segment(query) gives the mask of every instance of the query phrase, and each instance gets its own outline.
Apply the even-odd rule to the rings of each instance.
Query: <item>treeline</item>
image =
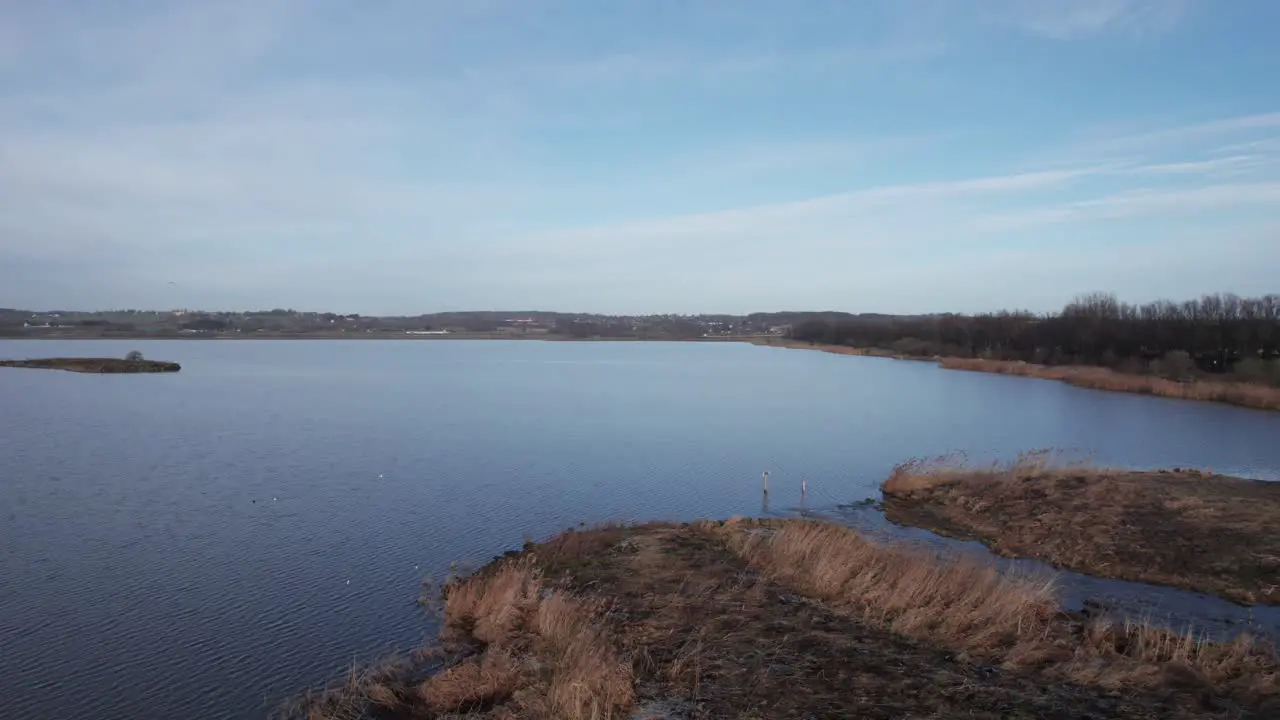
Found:
[[[1184,375],[1196,371],[1211,373],[1232,372],[1250,380],[1280,380],[1280,294],[1247,299],[1229,294],[1215,294],[1184,302],[1159,301],[1140,305],[1122,303],[1112,294],[1096,293],[1076,298],[1056,314],[1038,315],[1026,312],[1005,312],[975,315],[950,314],[836,322],[811,321],[792,326],[791,338],[814,343],[885,349],[908,356],[947,356],[1021,361],[1051,365],[1100,365],[1128,372],[1154,372],[1165,375]]]

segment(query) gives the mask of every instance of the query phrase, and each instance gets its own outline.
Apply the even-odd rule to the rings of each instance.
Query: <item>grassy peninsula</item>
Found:
[[[730,521],[574,530],[511,553],[423,598],[439,612],[442,630],[437,644],[372,668],[355,669],[342,683],[306,695],[281,710],[280,717],[337,720],[364,718],[761,718],[1265,718],[1280,712],[1280,687],[1275,650],[1247,636],[1215,643],[1148,625],[1062,612],[1051,582],[999,574],[990,566],[870,540],[843,526],[803,520]]]
[[[979,540],[998,554],[1039,559],[1056,566],[1094,575],[1197,590],[1243,604],[1280,605],[1280,482],[1262,482],[1185,469],[1139,472],[1109,469],[1068,462],[1045,450],[1025,454],[1014,462],[974,468],[952,458],[911,461],[898,466],[882,486],[887,517],[895,522],[923,527],[948,536]]]
[[[45,359],[11,360],[0,360],[0,367],[64,370],[73,372],[103,374],[142,373],[163,373],[180,371],[181,367],[179,363],[156,361],[143,359],[95,358],[47,358]]]

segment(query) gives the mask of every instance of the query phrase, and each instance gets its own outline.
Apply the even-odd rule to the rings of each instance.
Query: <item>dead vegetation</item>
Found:
[[[354,672],[343,685],[306,696],[285,710],[283,716],[313,720],[354,720],[362,718],[438,718],[491,713],[492,717],[563,718],[567,720],[607,720],[620,716],[634,701],[631,666],[620,657],[606,627],[599,620],[599,604],[546,586],[532,556],[504,561],[471,577],[448,584],[444,589],[442,642],[434,653],[444,659],[442,668],[423,679],[415,679],[409,661],[397,660],[372,671]]]
[[[878,544],[843,526],[816,522],[782,522],[762,526],[737,524],[725,535],[734,551],[755,567],[806,596],[816,598],[911,637],[942,642],[949,647],[977,654],[1016,653],[1025,638],[1040,636],[1059,609],[1050,580],[1002,576],[992,566],[965,559],[941,563],[926,551]]]
[[[1022,362],[967,358],[939,357],[939,364],[945,368],[1058,380],[1084,388],[1144,394],[1180,399],[1221,402],[1255,409],[1280,410],[1280,387],[1252,383],[1204,380],[1182,382],[1161,377],[1118,372],[1104,367],[1070,365],[1066,366],[1053,366]]]
[[[1032,558],[1088,574],[1186,588],[1217,595],[1242,604],[1280,604],[1280,484],[1229,477],[1194,470],[1146,471],[1111,470],[1071,461],[1058,453],[1040,451],[1024,454],[1011,463],[971,466],[958,457],[915,460],[897,466],[882,485],[887,516],[896,522],[924,527],[946,535],[979,540],[1001,555]]]
[[[577,530],[498,561],[444,588],[442,637],[435,666],[416,675],[407,662],[352,675],[344,685],[295,705],[290,717],[329,720],[365,718],[834,718],[1263,718],[1276,711],[1274,661],[1248,638],[1217,645],[1139,624],[1107,624],[1068,618],[1059,611],[1052,586],[1043,579],[1004,577],[988,566],[942,559],[916,550],[874,544],[845,527],[804,521],[742,521]]]
[[[1233,688],[1247,695],[1280,693],[1274,650],[1245,635],[1225,644],[1136,622],[1114,622],[1099,618],[1075,623],[1063,615],[1052,584],[1040,578],[1004,576],[990,566],[973,560],[939,557],[926,551],[875,543],[846,527],[818,522],[783,521],[748,529],[729,529],[730,544],[748,563],[805,595],[819,598],[834,608],[891,628],[895,632],[962,652],[964,656],[996,662],[1006,669],[1030,668],[1069,681],[1113,690],[1164,687],[1173,679],[1194,679],[1205,687]]]

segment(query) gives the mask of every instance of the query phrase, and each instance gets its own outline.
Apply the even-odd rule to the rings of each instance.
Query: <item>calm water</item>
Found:
[[[774,513],[796,505],[800,476],[808,479],[810,509],[838,513],[837,505],[871,496],[892,465],[910,456],[962,449],[978,457],[1052,445],[1092,453],[1101,462],[1135,466],[1195,466],[1272,480],[1280,475],[1280,415],[1219,406],[1079,390],[1059,383],[942,370],[926,364],[727,344],[350,341],[0,341],[0,357],[143,354],[184,364],[176,376],[91,376],[49,371],[0,369],[0,693],[1,717],[164,717],[259,718],[282,697],[394,646],[411,647],[432,633],[413,604],[422,575],[442,575],[453,560],[479,562],[522,541],[582,522],[759,514],[761,470],[771,470]]]

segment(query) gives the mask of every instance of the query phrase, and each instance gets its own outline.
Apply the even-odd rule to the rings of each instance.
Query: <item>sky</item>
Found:
[[[369,314],[406,314],[469,309],[529,309],[615,313],[682,313],[820,309],[874,312],[1054,310],[1080,293],[1105,290],[1133,302],[1223,292],[1254,295],[1280,291],[1280,42],[1280,3],[1269,0],[316,0],[0,0],[0,306],[40,309],[290,308]]]

